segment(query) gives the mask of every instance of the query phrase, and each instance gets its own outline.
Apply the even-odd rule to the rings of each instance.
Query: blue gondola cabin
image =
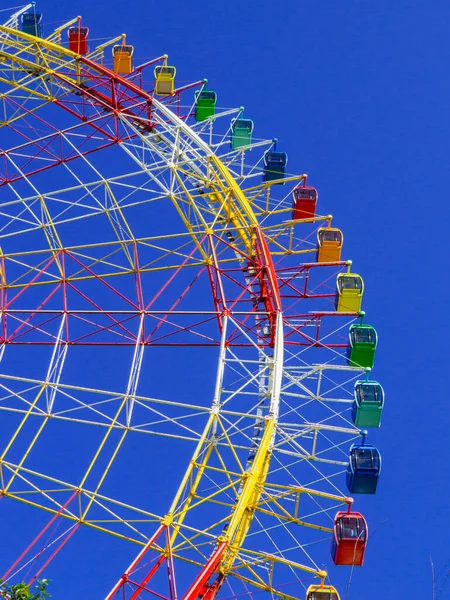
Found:
[[[302,185],[303,186],[297,186],[293,191],[293,208],[292,219],[295,220],[315,217],[316,211],[316,206],[318,198],[318,193],[316,189],[311,187],[307,187]]]
[[[361,310],[362,299],[364,290],[364,283],[362,277],[355,273],[341,273],[337,276],[336,285],[337,286],[335,307],[337,312],[352,313],[359,313]]]
[[[267,182],[279,180],[284,178],[285,174],[285,170],[287,163],[287,154],[283,152],[269,151],[264,154],[264,162],[263,181]],[[285,182],[279,182],[282,184]]]
[[[134,51],[134,46],[122,44],[113,46],[112,50],[113,58],[113,69],[115,73],[122,75],[127,75],[131,73],[133,69],[132,64],[132,58]]]
[[[364,518],[360,513],[354,512],[338,512],[335,517],[331,551],[333,562],[337,565],[358,566],[362,566],[368,537],[368,529],[367,524]]]
[[[252,120],[248,119],[239,118],[232,120],[231,127],[231,146],[233,151],[241,147],[247,146],[252,143],[252,134],[254,125]]]
[[[43,14],[37,13],[33,11],[22,14],[21,19],[22,31],[27,34],[39,37],[43,37],[43,29],[42,24]]]
[[[355,445],[351,446],[350,450],[349,463],[346,476],[346,482],[348,489],[351,493],[370,494],[375,494],[381,469],[381,457],[380,453],[376,447],[371,445]]]
[[[381,385],[375,381],[357,381],[355,385],[354,394],[354,399],[352,409],[352,419],[354,424],[358,427],[380,427],[381,423],[382,413],[384,405],[384,391]]]
[[[76,27],[70,27],[68,31],[69,45],[69,49],[73,52],[82,55],[86,55],[88,52],[88,39],[89,27],[74,26]]]
[[[378,337],[376,331],[372,326],[363,324],[357,325],[350,325],[349,332],[349,342],[347,358],[349,366],[368,368],[373,368],[376,349],[378,341]]]

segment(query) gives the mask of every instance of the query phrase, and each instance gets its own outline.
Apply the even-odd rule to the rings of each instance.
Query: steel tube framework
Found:
[[[204,130],[191,128],[179,102],[180,92],[162,102],[141,87],[143,67],[125,78],[102,65],[103,46],[85,57],[75,54],[59,43],[64,26],[46,40],[18,31],[18,12],[0,30],[0,103],[11,142],[0,150],[0,190],[4,190],[0,289],[2,362],[16,346],[33,355],[34,349],[51,352],[45,377],[0,372],[1,409],[19,419],[0,454],[2,496],[45,511],[70,525],[59,551],[80,524],[143,547],[105,598],[156,597],[213,600],[230,575],[241,584],[293,599],[296,594],[278,587],[287,573],[298,582],[301,573],[324,580],[326,574],[309,555],[308,542],[300,543],[295,528],[330,533],[330,511],[352,501],[335,486],[334,477],[346,465],[341,448],[360,433],[332,406],[347,407],[351,398],[332,395],[365,370],[302,358],[311,349],[340,356],[348,344],[342,331],[359,315],[342,313],[339,327],[325,327],[337,317],[333,309],[322,308],[335,297],[326,280],[321,289],[315,278],[321,268],[340,270],[349,263],[286,265],[278,259],[311,252],[295,246],[293,232],[298,223],[273,224],[266,220],[288,210],[270,206],[271,185],[244,187],[243,160],[236,167],[236,155],[220,157]],[[103,491],[130,432],[193,443],[194,450],[168,511],[160,515],[113,498]],[[215,348],[218,359],[212,404],[145,396],[139,393],[146,357],[165,348]],[[76,481],[38,471],[30,462],[46,429],[65,423],[95,426],[100,433],[95,450]],[[133,348],[124,391],[67,382],[64,375],[68,361],[78,349]],[[297,481],[290,470],[305,460],[312,465],[321,489]],[[97,159],[119,149],[126,165],[118,175]],[[328,414],[317,424],[305,416],[312,402]],[[213,302],[194,309],[191,299],[196,290],[200,300],[207,287]],[[149,236],[140,216],[145,205],[156,232]],[[272,553],[256,546],[263,533],[270,541]],[[78,239],[80,223],[98,224],[82,231],[88,241]],[[311,299],[318,306],[311,311],[302,306]],[[305,176],[286,178],[287,183],[304,180]],[[48,188],[49,177],[54,177],[55,189]],[[172,212],[160,217],[169,203]]]

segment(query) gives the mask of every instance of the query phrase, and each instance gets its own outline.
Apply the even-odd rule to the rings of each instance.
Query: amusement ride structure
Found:
[[[111,573],[105,599],[155,598],[193,600],[265,593],[283,599],[338,600],[340,596],[327,573],[327,563],[356,567],[363,563],[368,536],[363,494],[375,494],[381,467],[380,451],[365,441],[368,428],[380,427],[385,392],[372,375],[378,336],[361,311],[364,283],[343,254],[343,232],[335,227],[306,176],[287,172],[287,156],[274,140],[254,139],[254,124],[241,109],[222,109],[205,79],[178,87],[176,69],[164,55],[142,64],[134,64],[133,48],[124,35],[91,49],[88,29],[79,17],[44,35],[42,14],[31,4],[15,11],[0,29],[0,96],[2,123],[0,142],[0,307],[1,315],[0,372],[0,440],[1,506],[31,523],[29,538],[14,541],[15,554],[4,568],[4,581],[32,581],[55,574],[67,551],[76,566],[76,553],[108,535],[111,553],[123,559],[121,571]],[[109,565],[108,552],[103,552],[102,564]]]

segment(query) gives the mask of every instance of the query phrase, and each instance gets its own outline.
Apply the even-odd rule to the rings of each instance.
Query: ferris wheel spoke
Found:
[[[49,513],[100,532],[108,533],[114,537],[143,545],[148,538],[149,533],[156,523],[160,522],[161,516],[155,515],[141,509],[98,494],[94,491],[84,490],[75,485],[65,484],[60,487],[56,487],[60,482],[47,476],[25,469],[19,469],[16,482],[9,491],[4,493],[4,498],[13,499],[29,507],[40,508]],[[7,463],[2,463],[2,472],[6,475],[8,470],[16,470],[18,466]],[[46,489],[44,481],[52,483],[52,488]],[[90,514],[85,514],[88,509]]]

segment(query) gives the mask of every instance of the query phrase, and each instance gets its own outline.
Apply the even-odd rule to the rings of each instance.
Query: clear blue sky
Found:
[[[386,390],[386,404],[382,428],[370,437],[383,454],[383,472],[377,495],[363,502],[371,533],[365,567],[354,572],[349,600],[431,599],[430,554],[439,574],[450,562],[450,481],[447,468],[449,419],[447,386],[448,276],[443,263],[449,256],[447,225],[450,122],[448,116],[450,101],[450,5],[440,0],[432,4],[425,0],[287,0],[276,2],[247,0],[171,2],[67,1],[38,3],[46,21],[56,25],[80,13],[95,37],[111,37],[125,31],[135,47],[136,63],[167,52],[178,73],[178,82],[206,78],[218,93],[220,106],[246,106],[246,114],[254,120],[257,137],[279,138],[279,148],[289,153],[289,172],[307,173],[320,193],[320,201],[345,233],[345,256],[351,258],[366,284],[364,304],[368,322],[376,326],[380,338],[375,374]],[[441,593],[440,600],[450,599],[450,581]],[[74,576],[67,566],[60,573],[69,579]]]

